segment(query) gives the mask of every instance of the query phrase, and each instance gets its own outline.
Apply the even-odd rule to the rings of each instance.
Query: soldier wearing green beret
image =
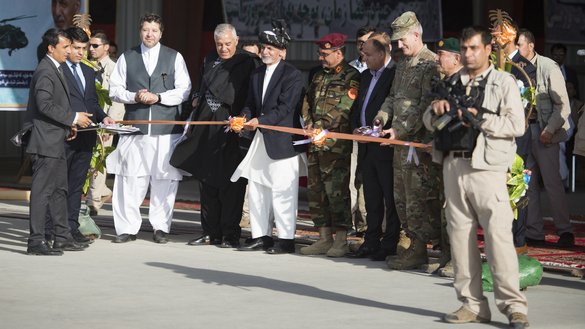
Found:
[[[429,172],[433,183],[433,187],[439,191],[439,199],[434,200],[439,204],[433,205],[433,209],[441,212],[438,214],[432,214],[433,227],[440,227],[441,233],[440,243],[441,249],[441,256],[435,267],[430,265],[429,271],[436,271],[440,276],[451,277],[455,276],[451,261],[451,256],[449,239],[446,227],[446,219],[441,207],[445,199],[443,191],[442,165],[435,162],[433,162],[429,168]],[[437,44],[437,58],[438,70],[443,80],[450,80],[458,77],[458,72],[463,68],[460,51],[459,40],[455,38],[448,38],[440,40]],[[425,116],[429,112],[425,112]]]
[[[331,139],[327,138],[323,145],[312,145],[309,150],[308,157],[308,190],[309,208],[313,222],[319,229],[320,239],[312,245],[301,249],[301,254],[308,255],[326,254],[330,257],[342,257],[348,252],[347,237],[347,232],[352,226],[350,204],[349,182],[350,174],[350,160],[352,149],[352,141]],[[344,133],[351,133],[349,118],[350,109],[356,97],[359,84],[359,72],[344,60],[346,34],[332,33],[325,36],[315,43],[319,46],[318,55],[323,67],[314,77],[308,88],[302,107],[302,116],[306,127]]]
[[[422,115],[431,102],[430,93],[432,79],[438,76],[436,65],[436,55],[422,43],[422,27],[414,12],[405,12],[392,22],[393,40],[398,41],[399,48],[403,51],[404,57],[398,64],[394,80],[389,94],[373,122],[382,126],[391,120],[391,128],[384,131],[393,139],[426,143],[430,141],[430,135],[423,126]],[[434,186],[430,171],[431,155],[424,151],[416,151],[416,157],[409,155],[409,148],[400,146],[394,149],[394,189],[395,201],[402,229],[406,234],[401,236],[396,255],[387,258],[388,268],[400,270],[412,269],[428,263],[426,243],[440,237],[440,228],[432,218],[440,213],[440,209],[432,209],[437,207],[439,195],[438,187]]]

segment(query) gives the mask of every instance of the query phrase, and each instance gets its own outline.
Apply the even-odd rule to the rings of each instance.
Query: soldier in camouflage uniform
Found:
[[[431,136],[423,126],[422,115],[431,102],[430,94],[432,78],[438,76],[435,60],[437,56],[422,43],[422,27],[413,12],[405,12],[392,23],[392,39],[396,40],[405,57],[398,63],[394,81],[389,94],[374,121],[382,126],[390,119],[392,128],[385,131],[393,139],[426,143],[431,141]],[[396,256],[389,257],[387,261],[390,268],[399,270],[412,269],[428,263],[426,244],[429,240],[440,238],[440,231],[434,223],[439,223],[440,217],[433,221],[432,216],[440,216],[440,209],[430,209],[438,205],[439,189],[431,174],[431,155],[425,151],[416,151],[417,158],[409,155],[409,147],[397,146],[394,151],[394,192],[397,211],[407,238],[403,238],[399,244]]]
[[[320,239],[312,245],[301,249],[301,254],[308,255],[326,254],[330,257],[342,257],[348,252],[347,239],[347,231],[352,227],[350,203],[349,181],[350,175],[350,160],[352,149],[352,141],[327,139],[323,145],[311,145],[308,156],[308,196],[310,213],[315,226],[319,228]],[[318,53],[324,69],[316,73],[309,87],[303,103],[302,114],[306,127],[344,133],[351,133],[349,119],[350,109],[356,96],[359,85],[359,72],[344,60],[344,47],[347,36],[337,33],[332,33],[315,42],[320,46]],[[335,232],[335,241],[332,237]]]

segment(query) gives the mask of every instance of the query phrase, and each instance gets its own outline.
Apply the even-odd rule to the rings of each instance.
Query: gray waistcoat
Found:
[[[145,89],[156,94],[164,92],[175,88],[174,84],[175,78],[175,71],[174,67],[177,52],[167,47],[161,45],[158,61],[156,67],[151,76],[148,75],[142,57],[140,46],[128,50],[124,54],[127,66],[126,85],[128,91],[135,92],[142,89]],[[124,120],[149,120],[149,110],[151,110],[151,120],[179,120],[180,116],[180,111],[179,106],[167,106],[160,104],[147,105],[143,104],[126,104]],[[174,125],[151,125],[151,135],[161,135],[181,132],[181,127]],[[139,128],[143,134],[148,134],[148,125],[133,125]]]

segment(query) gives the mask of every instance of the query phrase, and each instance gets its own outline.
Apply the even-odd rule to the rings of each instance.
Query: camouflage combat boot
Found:
[[[387,257],[387,262],[389,262],[401,258],[403,253],[410,248],[412,241],[411,239],[404,230],[400,231],[399,241],[398,241],[396,254]]]
[[[338,230],[335,235],[335,239],[330,249],[325,254],[329,257],[342,257],[349,252],[349,247],[347,243],[347,230]]]
[[[332,231],[330,227],[320,227],[319,230],[320,237],[318,241],[309,246],[300,249],[300,253],[304,255],[315,255],[326,254],[333,244]]]
[[[399,270],[406,270],[415,269],[420,266],[428,263],[428,257],[427,252],[426,243],[419,239],[412,237],[410,247],[400,255],[396,257],[388,258],[387,264],[390,269]]]
[[[454,278],[454,268],[451,261],[449,261],[446,265],[438,270],[438,272],[439,276],[444,277]]]
[[[406,251],[410,246],[412,241],[411,240],[404,230],[401,230],[400,233],[399,240],[397,246],[397,252],[396,256],[401,256],[405,250]]]

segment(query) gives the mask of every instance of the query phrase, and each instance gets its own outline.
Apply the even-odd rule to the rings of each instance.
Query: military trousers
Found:
[[[409,147],[396,147],[394,151],[394,195],[397,212],[401,223],[401,228],[406,231],[409,236],[415,237],[425,242],[434,239],[440,238],[440,217],[433,220],[432,217],[433,213],[440,216],[440,203],[438,199],[440,184],[431,180],[430,169],[432,160],[429,153],[421,151],[416,151],[420,163],[416,164],[414,159],[408,159]],[[437,206],[438,210],[433,211]]]
[[[352,226],[349,185],[350,173],[350,154],[342,154],[322,151],[318,152],[309,152],[308,157],[308,191],[309,209],[311,217],[316,227],[332,227],[345,229],[349,230]]]
[[[507,315],[516,312],[527,314],[527,301],[524,295],[520,292],[518,260],[513,243],[512,226],[510,219],[513,215],[506,186],[506,173],[473,169],[470,160],[449,155],[445,158],[443,169],[445,189],[447,227],[451,244],[452,261],[455,271],[454,285],[458,300],[473,312],[485,318],[490,318],[488,299],[483,295],[482,284],[482,262],[477,243],[477,229],[479,224],[484,229],[485,252],[494,280],[494,298],[499,311]]]

